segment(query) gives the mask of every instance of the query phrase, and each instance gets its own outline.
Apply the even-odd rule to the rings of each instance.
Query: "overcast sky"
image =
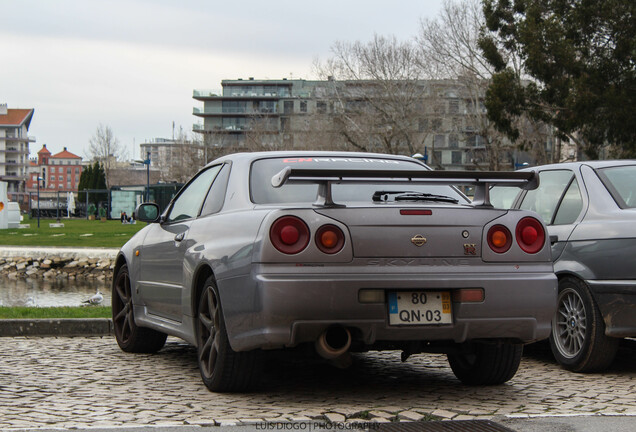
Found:
[[[129,158],[139,158],[139,144],[154,138],[172,138],[172,123],[191,134],[192,125],[199,120],[192,115],[192,108],[203,104],[192,99],[193,89],[221,89],[221,80],[253,77],[257,79],[313,79],[312,64],[315,59],[325,60],[330,57],[330,49],[335,41],[369,41],[376,34],[405,40],[416,36],[421,17],[435,17],[443,0],[324,0],[320,1],[286,0],[244,0],[240,1],[190,0],[0,0],[0,103],[8,103],[9,108],[34,108],[35,112],[29,132],[37,141],[31,145],[31,158],[45,144],[54,154],[65,148],[86,159],[89,141],[100,123],[111,127],[115,135],[125,147]]]

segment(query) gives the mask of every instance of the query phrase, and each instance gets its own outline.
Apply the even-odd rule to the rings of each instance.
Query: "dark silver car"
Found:
[[[539,189],[520,192],[514,200],[510,200],[511,207],[537,212],[547,225],[550,236],[555,270],[559,280],[558,310],[554,318],[550,340],[552,351],[557,361],[566,368],[574,371],[587,372],[602,370],[612,362],[616,354],[620,338],[636,336],[636,160],[616,161],[578,162],[541,166],[521,171],[536,172],[540,177]],[[498,187],[491,191],[494,200],[505,208],[508,195],[500,193],[507,189]]]
[[[531,189],[538,185],[535,173],[491,173],[432,171],[414,158],[364,153],[272,152],[234,154],[210,163],[185,185],[161,216],[155,203],[141,204],[136,211],[137,220],[151,222],[122,247],[115,264],[113,286],[113,317],[117,342],[125,352],[152,352],[161,349],[168,333],[196,345],[202,380],[213,391],[241,391],[256,381],[262,351],[312,344],[320,355],[342,365],[349,362],[349,351],[402,350],[402,358],[421,352],[446,352],[454,374],[467,384],[500,384],[510,379],[518,368],[523,344],[547,338],[556,303],[556,283],[544,224],[530,211],[493,209],[488,200],[488,184],[509,184]],[[468,184],[474,186],[476,199],[472,202],[450,184]]]

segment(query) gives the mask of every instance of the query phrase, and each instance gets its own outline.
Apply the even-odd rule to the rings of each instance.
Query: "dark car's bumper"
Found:
[[[589,280],[587,282],[598,305],[606,326],[605,335],[613,337],[632,337],[636,336],[636,280],[609,281]]]
[[[351,329],[361,342],[368,345],[381,341],[446,341],[459,343],[475,339],[510,339],[525,343],[549,337],[552,316],[556,310],[557,280],[549,263],[528,265],[516,271],[496,272],[445,271],[421,273],[404,271],[400,273],[369,269],[365,272],[329,272],[311,272],[310,268],[289,268],[284,272],[264,266],[255,266],[253,274],[219,281],[220,296],[231,346],[239,351],[257,348],[276,348],[296,345],[303,342],[313,342],[331,325],[341,325]],[[461,288],[484,288],[485,300],[479,303],[452,303],[453,324],[439,325],[393,326],[388,324],[387,303],[361,303],[358,298],[360,289],[403,290],[444,290],[450,292]]]

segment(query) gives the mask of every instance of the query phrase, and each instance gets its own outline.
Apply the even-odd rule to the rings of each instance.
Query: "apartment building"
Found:
[[[34,113],[34,109],[9,109],[6,103],[0,104],[0,181],[7,181],[7,186],[9,198],[14,201],[21,201],[27,199],[25,193],[26,189],[27,171],[29,162],[28,158],[29,152],[29,144],[35,142],[35,138],[28,136],[28,132],[32,118]]]
[[[512,169],[520,163],[532,162],[533,155],[519,150],[501,134],[497,133],[487,119],[484,103],[485,85],[452,80],[425,80],[414,82],[337,81],[332,79],[319,81],[297,80],[258,80],[251,78],[221,81],[222,90],[194,90],[193,98],[204,105],[193,109],[193,113],[200,121],[193,126],[193,132],[200,134],[206,149],[221,154],[233,151],[241,151],[289,149],[364,150],[412,155],[418,152],[431,165],[438,169],[480,170],[487,169]],[[553,152],[554,140],[548,129],[537,130],[532,140],[543,153]]]
[[[82,158],[68,151],[65,146],[61,152],[52,155],[45,143],[37,154],[37,159],[30,161],[29,174],[26,183],[26,188],[28,192],[36,192],[38,188],[38,177],[40,178],[39,189],[41,197],[50,197],[57,196],[58,193],[77,192],[78,187],[81,174],[83,170]]]

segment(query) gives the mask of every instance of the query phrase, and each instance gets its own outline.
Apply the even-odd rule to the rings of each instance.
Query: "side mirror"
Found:
[[[158,222],[160,216],[159,207],[156,203],[141,203],[135,210],[135,216],[137,220],[150,223]]]

